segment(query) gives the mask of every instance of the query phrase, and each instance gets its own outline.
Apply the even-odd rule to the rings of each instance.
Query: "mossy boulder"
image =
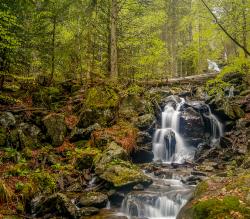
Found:
[[[39,196],[35,198],[31,201],[31,213],[37,217],[42,217],[46,215],[50,214],[51,216],[56,215],[62,216],[73,219],[78,218],[78,210],[76,207],[67,196],[61,193],[56,193],[52,195],[47,197],[45,196]]]
[[[128,155],[126,151],[121,147],[114,142],[111,142],[104,151],[103,153],[96,157],[95,162],[94,160],[95,166],[95,170],[99,177],[109,182],[116,187],[120,187],[124,186],[133,185],[140,183],[145,184],[149,184],[151,183],[151,179],[144,174],[138,167],[132,164],[128,161]]]
[[[180,212],[177,219],[200,219],[207,218],[211,219],[230,218],[250,218],[250,212],[248,200],[249,190],[250,176],[249,171],[245,170],[238,169],[233,176],[227,177],[212,176],[205,181],[201,182],[197,187],[190,202],[188,202]]]
[[[43,120],[45,126],[47,130],[47,134],[49,138],[50,137],[53,146],[61,146],[64,141],[67,131],[67,129],[65,121],[65,116],[62,114],[57,114],[53,113],[46,116]]]
[[[141,130],[146,130],[150,128],[156,119],[154,115],[154,114],[149,113],[151,114],[146,114],[139,117],[138,118],[136,122],[135,121],[135,126],[139,128]]]
[[[79,204],[77,204],[81,207],[91,207],[104,208],[106,205],[108,201],[108,196],[100,192],[89,192],[81,194],[81,196],[79,200]]]
[[[140,184],[145,185],[149,185],[152,183],[152,179],[147,176],[136,166],[127,161],[115,160],[111,161],[113,162],[108,163],[103,173],[99,175],[100,177],[108,182],[112,183],[112,185],[116,187],[133,186],[140,183]]]
[[[112,142],[108,144],[106,149],[105,149],[101,155],[94,160],[95,168],[96,172],[100,174],[102,174],[105,170],[106,166],[115,159],[128,160],[129,158],[127,152],[120,146],[116,143],[114,142]]]
[[[5,128],[10,128],[15,126],[16,124],[16,120],[13,114],[9,112],[4,112],[0,113],[0,125]]]
[[[227,101],[225,101],[222,106],[223,111],[225,114],[226,115],[231,119],[238,119],[244,117],[245,113],[244,112],[240,107],[240,106],[236,104],[232,104]]]

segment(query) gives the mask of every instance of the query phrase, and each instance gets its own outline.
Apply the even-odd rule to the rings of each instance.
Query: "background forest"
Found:
[[[79,79],[84,83],[87,79],[111,77],[125,79],[165,79],[169,77],[174,77],[199,74],[207,70],[207,59],[214,60],[220,65],[225,65],[235,59],[240,60],[249,55],[249,22],[250,17],[249,8],[250,0],[210,0],[204,1],[196,0],[62,0],[0,0],[0,69],[1,73],[0,90],[3,86],[4,76],[8,75],[14,77],[30,77],[40,75],[48,75],[50,80]],[[222,31],[221,27],[226,30],[235,42]],[[206,5],[210,8],[215,17],[207,10]]]

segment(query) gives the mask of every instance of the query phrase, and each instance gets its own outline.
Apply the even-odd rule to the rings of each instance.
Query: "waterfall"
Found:
[[[210,129],[211,135],[211,143],[215,143],[219,141],[220,137],[222,137],[224,132],[223,131],[223,127],[221,123],[215,115],[211,112],[211,107],[210,109],[209,105],[206,105],[208,110],[208,115],[204,115],[209,119],[210,123],[211,131]]]
[[[229,88],[229,92],[228,96],[229,98],[234,97],[234,86],[232,86]]]
[[[127,195],[122,204],[122,210],[129,219],[134,217],[138,218],[159,219],[175,219],[177,216],[180,210],[187,202],[191,195],[190,190],[180,186],[180,188],[175,188],[177,189],[166,193],[161,193],[153,191],[150,193],[144,193],[140,194],[134,193]]]
[[[216,72],[220,72],[221,71],[216,62],[212,61],[208,59],[207,58],[208,65],[208,69]]]
[[[153,141],[153,145],[154,161],[171,162],[178,162],[176,163],[182,162],[185,158],[187,149],[185,143],[183,139],[179,133],[180,119],[180,111],[182,106],[185,102],[184,98],[181,98],[179,102],[172,96],[172,101],[168,103],[165,107],[163,113],[162,111],[162,116],[161,129],[157,129],[154,135]]]

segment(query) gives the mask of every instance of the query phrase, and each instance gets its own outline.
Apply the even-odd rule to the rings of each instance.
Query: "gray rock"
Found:
[[[13,114],[9,112],[2,112],[0,115],[0,125],[4,127],[4,128],[8,128],[13,127],[16,125],[16,120]]]
[[[58,215],[65,216],[68,218],[73,219],[77,218],[77,210],[76,206],[72,203],[70,199],[66,198],[68,197],[61,193],[56,193],[48,197],[43,196],[39,196],[35,198],[31,201],[31,212],[34,216],[39,217],[41,217],[47,214],[53,214]]]
[[[55,146],[61,146],[64,141],[64,139],[66,135],[67,130],[65,122],[65,118],[63,114],[49,114],[43,119],[44,125],[45,125],[47,130],[47,134],[52,140],[52,145]]]
[[[140,130],[144,130],[149,129],[154,122],[156,118],[155,117],[153,114],[146,114],[141,116],[140,116],[135,123],[135,124]]]
[[[81,207],[91,207],[104,208],[106,205],[108,201],[108,196],[102,193],[98,192],[86,192],[88,193],[83,193],[80,198],[79,201],[78,205]]]

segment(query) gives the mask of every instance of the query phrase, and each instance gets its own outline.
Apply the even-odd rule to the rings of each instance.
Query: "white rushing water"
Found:
[[[127,195],[123,201],[122,206],[122,211],[124,215],[131,219],[135,217],[139,219],[176,219],[177,216],[180,210],[187,202],[190,197],[192,191],[189,187],[185,187],[179,180],[175,180],[167,179],[169,180],[159,179],[155,181],[155,182],[147,191],[141,192],[133,192]],[[171,186],[171,189],[165,185],[166,183]],[[162,185],[160,188],[158,184]]]
[[[208,69],[212,71],[219,72],[221,71],[216,62],[212,61],[208,59],[207,58],[208,65]]]
[[[188,153],[188,149],[185,144],[185,141],[179,133],[180,125],[180,113],[181,107],[185,102],[184,98],[181,98],[179,102],[173,97],[173,101],[169,102],[165,107],[162,113],[162,118],[161,129],[157,129],[154,135],[153,141],[153,145],[154,161],[171,162],[182,163],[187,157]]]
[[[207,117],[210,121],[211,131],[211,143],[215,143],[219,141],[220,139],[220,137],[222,137],[224,132],[223,130],[223,126],[216,116],[212,113],[210,108],[209,105],[206,105],[208,109],[208,113]]]
[[[178,170],[175,174],[163,176],[164,177],[155,176],[153,172],[149,175],[153,179],[153,184],[148,188],[143,191],[133,191],[127,194],[122,202],[121,211],[121,215],[125,216],[130,219],[136,218],[137,219],[176,219],[182,207],[187,203],[191,196],[193,190],[193,186],[186,185],[182,183]],[[184,108],[185,101],[183,98],[177,99],[173,96],[171,101],[167,103],[162,114],[161,128],[156,130],[153,139],[153,145],[154,161],[160,161],[164,163],[183,163],[185,160],[190,158],[189,153],[192,149],[185,144],[185,140],[180,133],[180,120],[182,111],[186,109]],[[209,106],[205,104],[205,111],[201,114],[206,117],[206,122],[210,129],[210,141],[215,144],[223,134],[223,129],[222,125],[217,118],[213,115]],[[163,165],[163,171],[166,166]]]

